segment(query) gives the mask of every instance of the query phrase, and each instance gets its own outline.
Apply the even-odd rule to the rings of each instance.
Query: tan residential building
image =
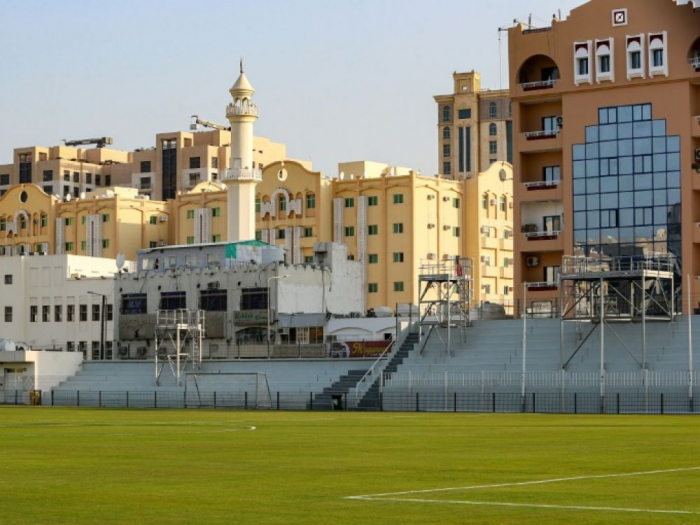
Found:
[[[472,71],[461,73],[453,73],[453,93],[433,97],[437,104],[438,116],[438,164],[440,172],[445,178],[464,179],[485,171],[495,162],[504,161],[512,164],[513,147],[512,110],[508,90],[482,90],[479,72]]]
[[[520,25],[509,30],[509,64],[514,123],[515,199],[516,297],[522,297],[523,282],[528,283],[528,302],[555,304],[559,293],[557,282],[564,255],[617,256],[669,253],[678,257],[677,277],[700,275],[700,140],[700,13],[693,3],[678,4],[675,0],[592,0],[573,10],[567,20],[553,20],[551,27],[526,29]],[[700,282],[693,280],[693,294],[700,292]]]

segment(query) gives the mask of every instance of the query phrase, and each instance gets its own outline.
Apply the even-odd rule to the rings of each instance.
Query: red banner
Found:
[[[393,345],[393,341],[345,341],[333,343],[331,351],[331,357],[338,358],[374,358],[379,357],[389,348]]]

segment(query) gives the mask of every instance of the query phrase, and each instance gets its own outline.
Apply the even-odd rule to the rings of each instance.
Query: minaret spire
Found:
[[[240,74],[243,74],[244,72],[244,68],[243,57],[241,57],[240,60]]]

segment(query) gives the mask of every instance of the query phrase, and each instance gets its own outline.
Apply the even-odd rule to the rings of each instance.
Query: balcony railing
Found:
[[[556,290],[560,287],[558,282],[530,282],[526,283],[527,291],[547,291]]]
[[[553,138],[560,134],[560,130],[558,129],[554,130],[546,130],[525,132],[524,135],[527,140],[537,140],[542,139]]]
[[[227,107],[227,116],[248,115],[258,116],[258,110],[256,104],[250,104],[246,107],[238,105],[230,104]]]
[[[150,182],[142,182],[141,184],[140,182],[139,189],[142,190],[151,190],[152,188],[152,183]]]
[[[223,175],[222,180],[251,180],[259,182],[263,181],[262,180],[262,172],[260,169],[252,168],[234,168],[225,170]]]
[[[529,191],[532,190],[536,190],[547,189],[559,186],[562,182],[559,180],[553,180],[549,181],[544,181],[528,182],[524,183],[524,187]]]
[[[525,233],[525,237],[529,240],[539,240],[554,239],[559,237],[563,233],[557,229],[556,231],[549,231],[527,232]]]
[[[553,88],[556,84],[558,80],[545,80],[543,81],[529,82],[521,83],[521,88],[526,91],[538,90],[543,89],[549,89]]]
[[[691,66],[697,70],[700,69],[700,56],[695,56],[689,59],[689,64],[690,62]]]

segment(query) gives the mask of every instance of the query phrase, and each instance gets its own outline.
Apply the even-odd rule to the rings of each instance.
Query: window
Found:
[[[611,68],[610,67],[610,55],[603,55],[599,57],[599,69],[600,73],[610,73]]]
[[[4,284],[7,285],[12,285],[13,283],[13,275],[11,274],[6,274],[4,277]]]
[[[63,175],[63,180],[66,182],[70,182],[70,171],[68,170],[64,170]]]
[[[31,155],[27,153],[23,153],[18,155],[19,165],[19,183],[23,184],[32,183],[32,160]]]
[[[459,237],[460,235],[460,227],[452,227],[452,233],[454,237]]]
[[[312,256],[304,256],[304,263],[307,264],[313,264],[314,260],[314,257]]]
[[[67,321],[70,322],[74,322],[75,320],[75,305],[70,304],[68,305],[67,306]]]
[[[482,209],[488,209],[488,207],[489,199],[487,194],[483,194],[482,197]]]
[[[85,176],[85,183],[88,184],[92,184],[92,174],[90,173],[86,173]]]
[[[227,311],[227,289],[216,289],[214,290],[202,290],[200,293],[200,309],[207,311]]]
[[[497,154],[497,141],[490,141],[489,144],[489,154],[493,155],[496,154]]]
[[[394,292],[403,292],[404,290],[404,283],[402,282],[394,282],[393,284]]]
[[[489,126],[489,135],[492,136],[496,136],[497,134],[497,126],[495,123],[491,123]]]
[[[165,310],[171,310],[186,309],[186,292],[182,291],[174,291],[172,292],[161,292],[159,308]]]
[[[548,233],[561,232],[561,215],[553,215],[551,216],[543,216],[543,231]]]
[[[378,235],[378,225],[369,225],[368,228],[368,235]]]
[[[285,239],[286,237],[286,229],[284,228],[281,228],[277,229],[277,238],[280,239]]]
[[[110,245],[110,241],[108,239],[104,239],[102,242],[102,248],[104,249],[108,249]]]
[[[151,162],[149,161],[141,161],[140,164],[140,173],[150,173],[151,171]]]
[[[303,237],[313,237],[313,228],[311,227],[305,227],[303,230]]]
[[[13,318],[13,307],[11,306],[6,306],[4,312],[4,321],[7,323],[11,323]]]
[[[54,308],[54,321],[57,322],[62,322],[62,305],[55,305]]]
[[[195,211],[193,210],[187,210],[186,214],[186,218],[189,220],[190,220],[194,219],[195,213]]]
[[[587,76],[588,74],[588,58],[582,58],[578,60],[578,75],[581,76]]]
[[[555,133],[559,131],[558,117],[555,116],[542,117],[542,130],[546,132]]]
[[[508,257],[504,257],[503,260],[503,267],[505,268],[509,268],[510,266],[510,258]]]
[[[453,198],[452,201],[452,207],[456,209],[459,209],[460,207],[460,199],[458,198]]]
[[[186,240],[186,244],[190,245],[193,244],[194,244],[194,236],[187,236]]]
[[[450,122],[451,118],[451,107],[449,106],[444,106],[442,109],[442,121],[445,122]]]
[[[213,243],[217,243],[221,242],[221,235],[219,234],[217,234],[212,236],[212,241]]]
[[[315,195],[314,193],[310,193],[306,195],[306,205],[307,209],[315,209],[316,207],[316,202]]]
[[[497,106],[496,102],[490,102],[489,105],[489,118],[497,118]]]
[[[354,198],[346,198],[344,201],[344,207],[347,208],[354,208],[355,204]]]
[[[105,186],[110,186],[111,184],[111,175],[107,174],[105,176]]]
[[[73,172],[73,182],[75,183],[79,183],[80,181],[80,176],[79,172]]]
[[[1,174],[0,177],[0,185],[9,185],[10,183],[10,178],[9,174]]]
[[[42,322],[50,322],[50,305],[42,305]]]
[[[510,286],[504,285],[503,290],[503,295],[509,295],[510,293]]]
[[[42,228],[46,228],[48,224],[48,217],[46,214],[42,214],[40,217],[40,227]]]
[[[663,67],[664,63],[664,59],[663,50],[661,49],[655,49],[652,53],[652,63],[653,67]]]
[[[87,241],[81,241],[81,245],[80,247],[81,251],[86,251]]]
[[[451,162],[449,161],[444,161],[443,164],[443,174],[447,175],[451,175]]]
[[[451,131],[449,127],[445,127],[444,126],[442,135],[444,140],[449,140],[451,137]]]
[[[95,182],[96,186],[100,186],[101,184],[101,175],[99,174],[95,174]]]
[[[44,170],[43,173],[43,181],[45,182],[52,181],[53,179],[53,170]]]
[[[368,260],[369,262],[369,264],[377,264],[379,261],[378,254],[369,254]]]
[[[262,239],[262,231],[260,230],[256,230],[255,235],[255,239],[259,241],[263,240]]]
[[[83,322],[87,322],[88,320],[88,309],[87,305],[83,304],[82,304],[80,305],[79,306],[79,321]]]
[[[63,251],[68,252],[73,252],[74,250],[74,243],[72,242],[66,242],[64,248],[66,249]]]
[[[108,214],[103,214],[102,217],[102,222],[105,223],[109,222],[110,218],[110,215]]]
[[[499,199],[499,209],[501,212],[505,212],[506,210],[506,200],[505,196],[501,196]]]
[[[482,257],[482,261],[485,266],[491,266],[491,259],[490,255],[485,255],[483,256]]]
[[[355,230],[354,231],[354,226],[347,226],[349,227],[345,227],[345,235],[346,237],[350,237],[354,236]]]
[[[668,76],[667,55],[666,57],[667,47],[667,34],[665,31],[657,34],[649,34],[650,74],[651,76],[664,75]]]
[[[396,263],[403,263],[404,261],[404,253],[402,252],[394,252],[393,255],[393,262]]]
[[[66,348],[67,352],[74,352],[75,350],[75,343],[71,341],[69,341],[65,344],[67,345]]]
[[[644,68],[643,43],[645,39],[645,34],[627,37],[627,74],[628,80],[632,78],[639,77],[643,78],[645,74]]]
[[[93,305],[92,306],[92,321],[96,322],[100,321],[100,305],[96,304],[95,304]]]
[[[394,194],[393,197],[393,203],[396,204],[403,204],[404,202],[404,195],[402,194]]]
[[[575,83],[577,86],[583,83],[591,84],[591,75],[589,65],[589,60],[591,56],[592,43],[591,41],[584,42],[574,42],[574,55]]]
[[[543,182],[556,182],[560,181],[560,172],[561,174],[560,166],[544,166],[543,169]]]
[[[0,231],[6,231],[7,227],[7,222],[6,218],[2,217],[4,218],[0,218]]]
[[[154,215],[149,217],[149,222],[152,225],[157,225],[158,221],[158,216]]]
[[[221,217],[221,209],[220,207],[216,207],[212,209],[212,216],[215,217]]]
[[[260,212],[261,214],[261,200],[260,198],[256,198],[255,201],[255,213],[259,214]]]
[[[445,144],[444,146],[443,144],[443,157],[450,157],[451,155],[451,147],[449,144]]]
[[[200,157],[191,157],[189,160],[189,168],[192,169],[198,169],[202,166],[201,165]]]
[[[256,287],[254,288],[245,288],[241,289],[241,297],[240,310],[263,310],[268,308],[268,288]]]
[[[459,109],[458,112],[458,118],[461,120],[470,119],[471,117],[471,108],[467,108],[463,109]]]
[[[491,285],[489,284],[485,284],[483,285],[482,285],[485,294],[490,294],[491,292]]]
[[[378,204],[378,196],[369,196],[368,199],[368,206],[377,206]]]
[[[560,266],[544,266],[544,282],[549,283],[555,283],[559,281],[560,271]]]
[[[121,313],[129,315],[132,314],[143,314],[147,312],[147,293],[128,293],[126,294],[122,294],[121,299]]]
[[[64,223],[65,227],[69,227],[73,225],[73,218],[71,217],[67,217],[66,219],[65,217]]]
[[[106,320],[108,321],[112,321],[113,319],[113,305],[111,304],[107,304],[106,307]]]
[[[398,234],[402,234],[404,230],[403,227],[403,223],[394,223],[393,226],[393,233]]]
[[[37,322],[38,311],[38,307],[34,305],[30,306],[30,322],[33,323]]]
[[[368,293],[378,293],[378,284],[376,283],[369,283],[368,286]]]

